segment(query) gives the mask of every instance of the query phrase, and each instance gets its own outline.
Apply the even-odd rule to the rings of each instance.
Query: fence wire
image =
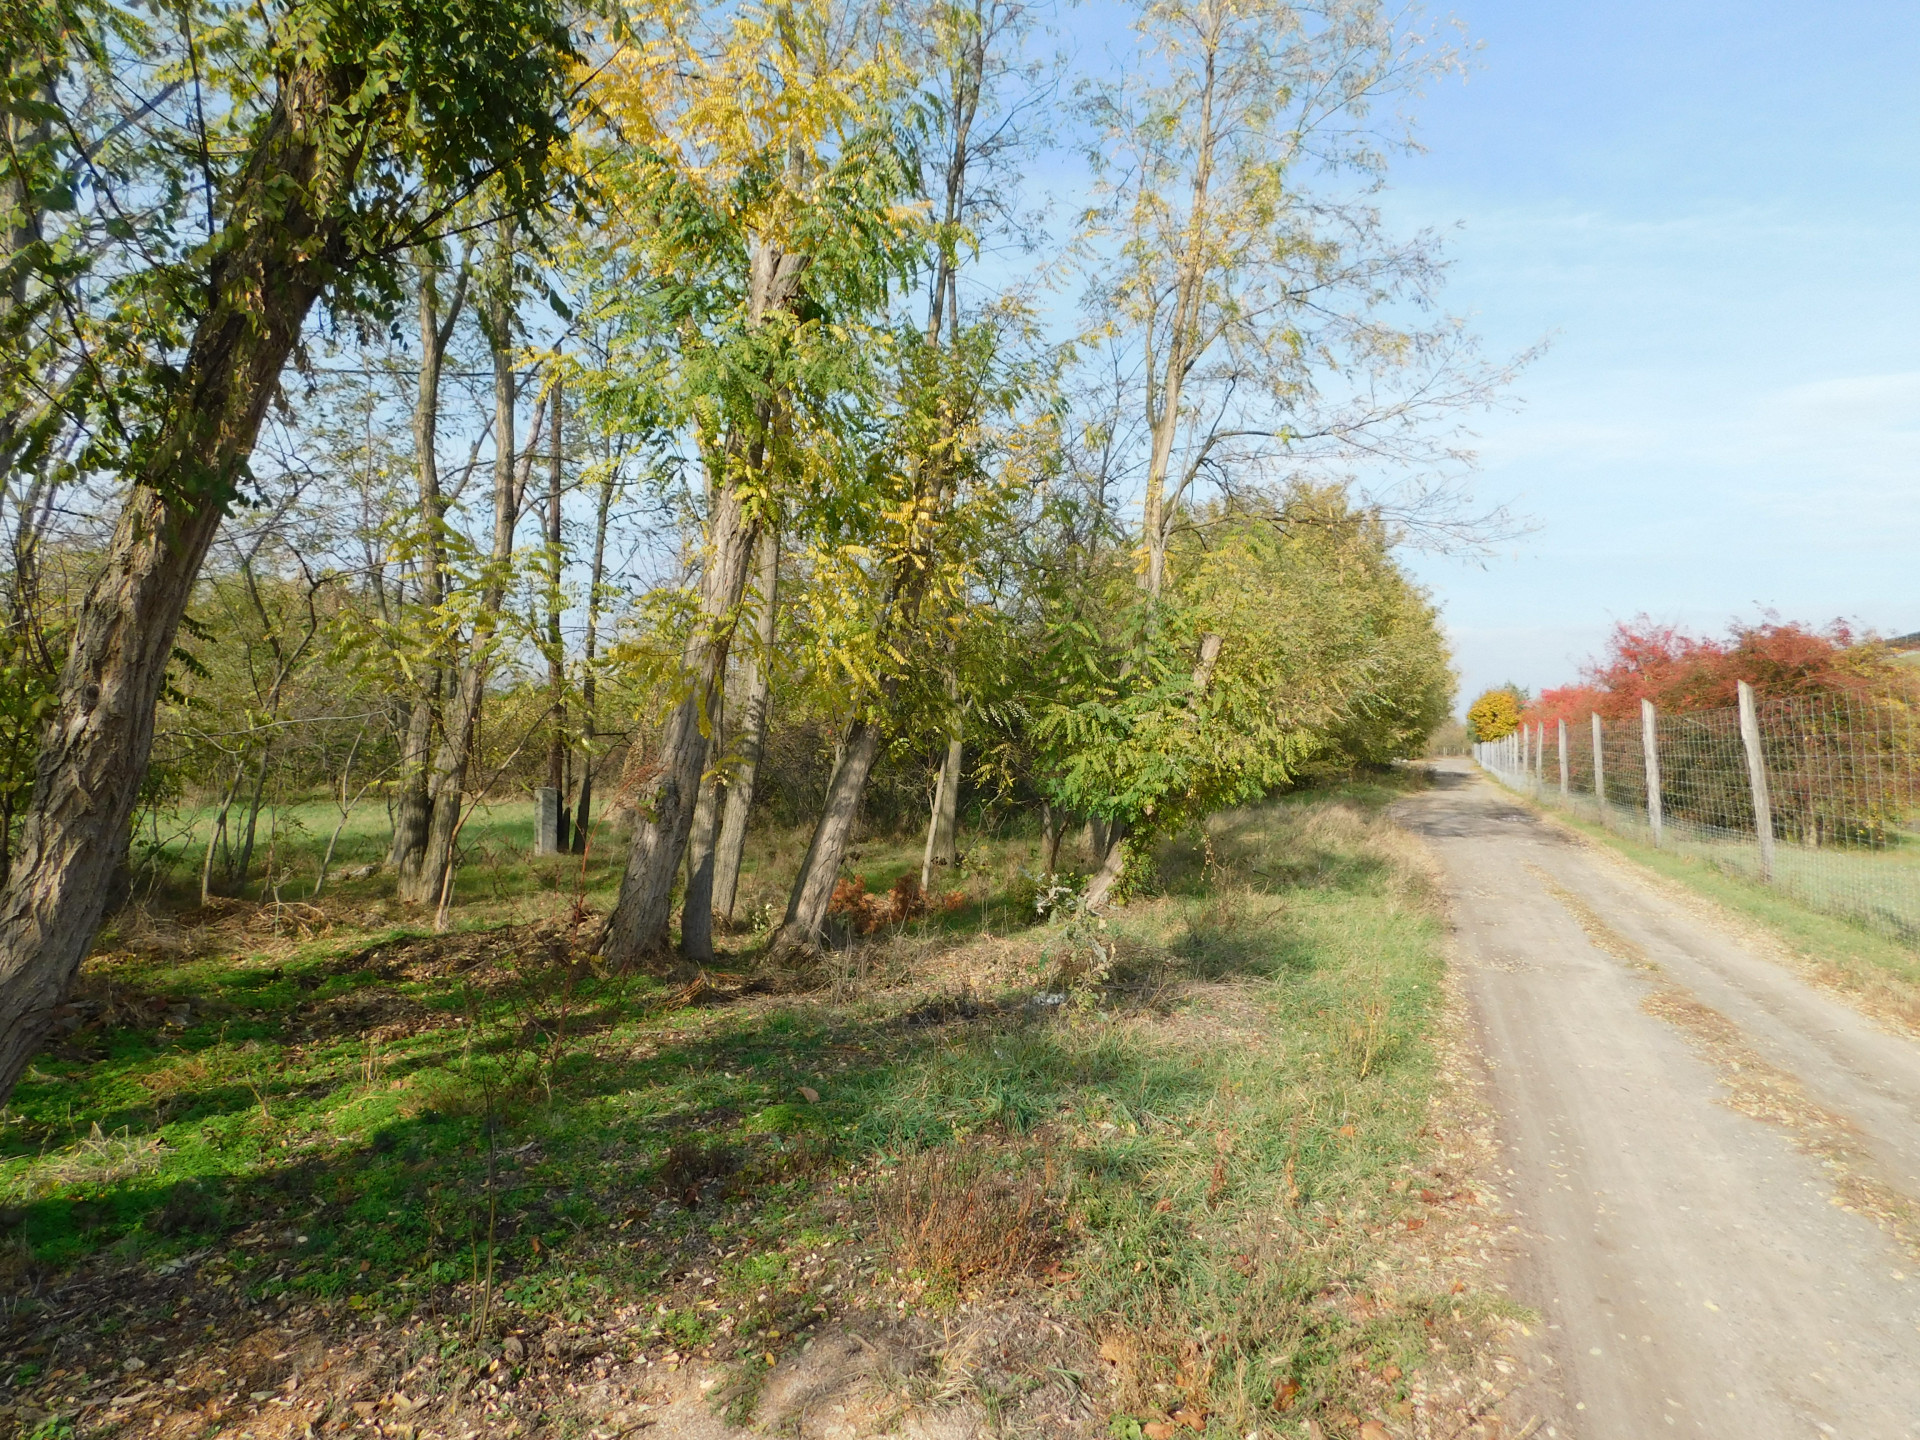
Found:
[[[1483,768],[1508,787],[1617,831],[1779,889],[1812,908],[1846,917],[1909,945],[1920,945],[1920,720],[1907,707],[1866,696],[1836,695],[1817,697],[1750,698],[1751,720],[1745,737],[1739,707],[1648,715],[1641,720],[1529,724],[1505,740],[1475,744],[1472,753]],[[1658,787],[1648,787],[1648,720]]]

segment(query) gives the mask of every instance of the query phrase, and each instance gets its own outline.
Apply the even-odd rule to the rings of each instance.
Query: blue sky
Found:
[[[1710,631],[1768,608],[1795,620],[1847,619],[1889,633],[1920,629],[1920,30],[1920,4],[1648,3],[1564,4],[1533,0],[1481,0],[1456,12],[1481,47],[1469,79],[1435,88],[1418,106],[1426,152],[1398,165],[1387,209],[1402,225],[1448,227],[1452,307],[1472,316],[1491,353],[1512,353],[1550,335],[1551,349],[1516,382],[1517,409],[1478,421],[1482,497],[1512,502],[1538,528],[1478,562],[1423,555],[1414,564],[1443,606],[1467,697],[1507,678],[1535,688],[1571,679],[1614,622],[1640,613]]]

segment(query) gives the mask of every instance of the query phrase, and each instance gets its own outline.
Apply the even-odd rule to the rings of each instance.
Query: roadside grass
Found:
[[[1094,1375],[1060,1368],[969,1381],[996,1413],[1045,1385],[1066,1385],[1113,1435],[1155,1434],[1172,1422],[1219,1435],[1410,1412],[1409,1386],[1436,1349],[1502,1310],[1492,1297],[1382,1280],[1396,1236],[1418,1226],[1443,968],[1443,927],[1416,848],[1380,812],[1412,779],[1392,778],[1290,796],[1228,815],[1161,851],[1155,892],[1080,930],[1036,916],[1029,840],[979,842],[949,885],[955,904],[844,945],[811,976],[755,976],[747,930],[701,988],[679,976],[609,974],[589,958],[599,891],[564,883],[568,864],[511,859],[520,816],[474,825],[502,854],[499,889],[483,889],[446,936],[368,918],[366,895],[321,895],[317,919],[274,933],[270,904],[128,920],[85,968],[79,1006],[0,1116],[0,1259],[24,1280],[6,1314],[11,1387],[56,1417],[144,1344],[156,1358],[209,1295],[251,1312],[303,1307],[350,1322],[430,1329],[493,1381],[490,1416],[533,1415],[533,1379],[512,1348],[556,1326],[601,1326],[608,1355],[724,1368],[714,1399],[737,1421],[752,1417],[769,1372],[832,1324],[937,1320],[982,1297],[1014,1297],[1075,1326],[1098,1355]],[[31,1296],[76,1273],[131,1277],[119,1336],[41,1310]],[[919,865],[915,843],[866,842],[853,865],[875,892]],[[758,837],[744,911],[799,857],[795,836]],[[1077,947],[1098,951],[1098,978],[1068,986]]]
[[[1561,823],[1655,873],[1677,883],[1734,914],[1818,968],[1828,982],[1874,1005],[1892,1009],[1911,1024],[1920,1025],[1920,951],[1847,919],[1809,908],[1788,894],[1725,869],[1695,855],[1663,849],[1560,809],[1541,809]]]

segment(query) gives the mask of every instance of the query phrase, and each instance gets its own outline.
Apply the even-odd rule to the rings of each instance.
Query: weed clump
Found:
[[[985,1145],[970,1145],[927,1151],[903,1163],[876,1196],[876,1219],[899,1267],[928,1283],[951,1290],[1004,1285],[1035,1272],[1060,1248],[1052,1203],[1043,1180],[1022,1169],[1006,1168]]]

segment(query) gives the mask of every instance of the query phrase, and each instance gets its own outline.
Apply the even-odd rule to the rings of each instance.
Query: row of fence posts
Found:
[[[1774,868],[1774,842],[1771,800],[1753,690],[1745,681],[1738,683],[1739,727],[1751,791],[1762,877],[1771,880]],[[1646,789],[1646,807],[1653,845],[1661,846],[1664,826],[1656,708],[1650,700],[1641,700],[1641,729]],[[1531,722],[1497,743],[1505,770],[1530,776],[1537,794],[1544,786],[1546,724]],[[1604,825],[1607,811],[1604,768],[1604,727],[1600,714],[1591,714],[1594,796]],[[1570,800],[1568,734],[1566,720],[1557,721],[1558,788],[1563,802]]]

